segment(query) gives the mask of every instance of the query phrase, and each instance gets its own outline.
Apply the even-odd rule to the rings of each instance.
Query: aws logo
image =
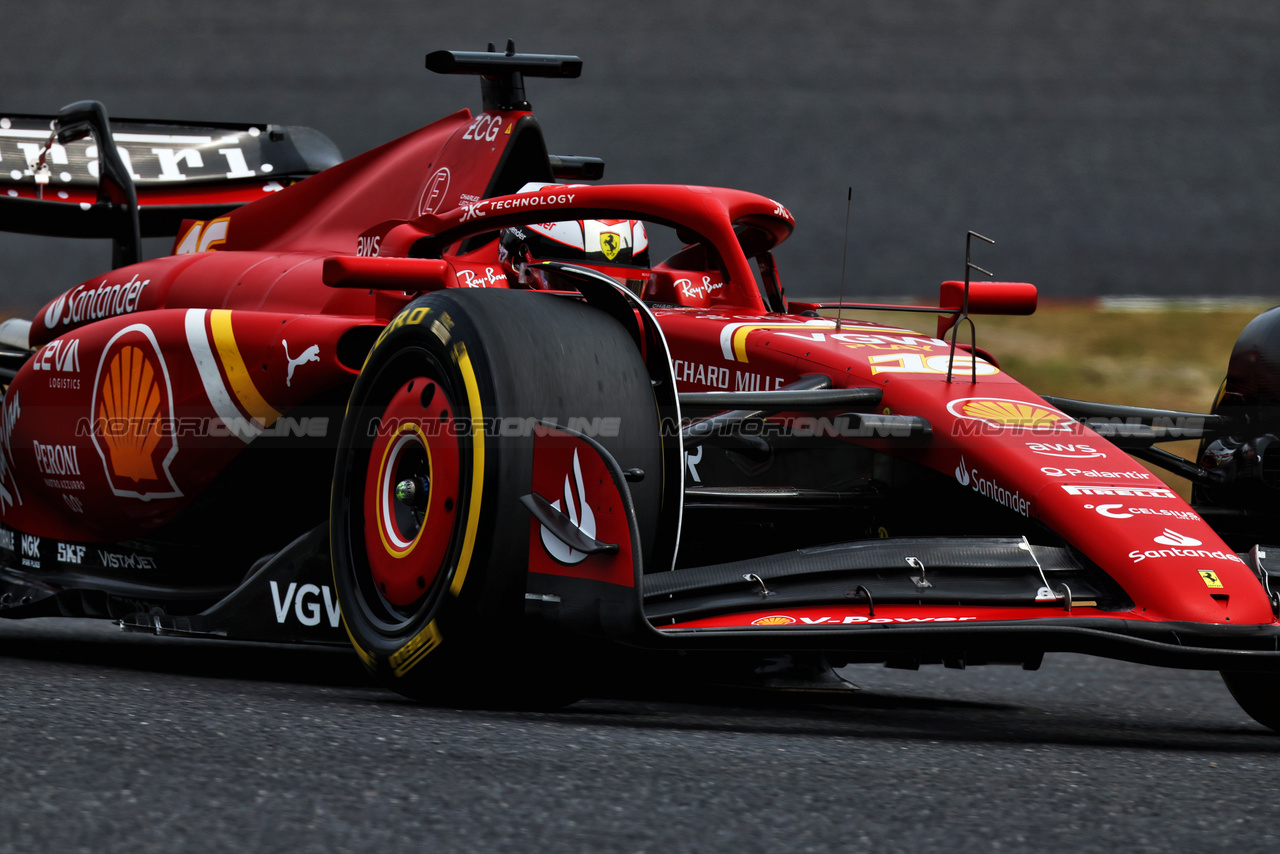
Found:
[[[177,497],[183,495],[168,469],[178,450],[173,423],[172,388],[167,368],[152,330],[144,324],[134,324],[119,331],[111,338],[102,354],[95,377],[90,421],[93,425],[91,439],[102,461],[113,495],[144,500]]]

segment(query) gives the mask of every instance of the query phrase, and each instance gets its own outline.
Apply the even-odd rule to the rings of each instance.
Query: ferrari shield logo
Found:
[[[1220,589],[1224,586],[1213,570],[1198,570],[1206,586],[1213,589]]]
[[[601,249],[607,259],[611,261],[615,259],[619,252],[621,247],[621,240],[619,235],[609,232],[605,232],[600,235],[600,241]]]

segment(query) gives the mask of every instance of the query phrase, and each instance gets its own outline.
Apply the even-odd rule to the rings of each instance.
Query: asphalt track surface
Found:
[[[841,671],[863,689],[843,703],[646,694],[585,700],[556,713],[491,712],[415,706],[368,683],[349,653],[188,641],[122,634],[109,625],[47,620],[0,624],[1,744],[0,851],[580,851],[587,852],[970,851],[1185,852],[1273,850],[1280,838],[1276,783],[1280,776],[1280,739],[1240,713],[1215,673],[1170,671],[1072,656],[1049,658],[1039,672],[999,668],[905,672],[861,665]]]
[[[1034,282],[1049,296],[1275,294],[1280,250],[1280,5],[1268,0],[1043,3],[1030,0],[815,0],[811,2],[672,0],[637,2],[340,2],[332,0],[111,1],[7,0],[0,9],[0,111],[51,113],[71,101],[96,97],[118,116],[303,124],[325,131],[349,157],[464,107],[479,109],[476,80],[430,75],[422,55],[437,48],[478,49],[511,36],[522,51],[579,54],[586,62],[581,80],[529,80],[528,92],[553,153],[602,155],[608,180],[710,184],[755,190],[784,202],[796,215],[798,230],[778,254],[789,295],[837,294],[847,187],[853,187],[848,295],[936,296],[939,281],[963,276],[963,237],[969,228],[998,240],[974,258],[1001,279]],[[108,248],[74,240],[0,238],[0,290],[11,307],[31,310],[106,267]]]

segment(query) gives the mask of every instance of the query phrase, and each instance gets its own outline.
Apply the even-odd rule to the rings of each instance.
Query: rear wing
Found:
[[[100,103],[85,100],[64,108],[57,116],[0,114],[0,230],[41,235],[123,239],[121,207],[135,206],[141,236],[175,236],[183,219],[211,219],[341,162],[338,148],[320,132],[301,126],[181,122],[108,118]]]

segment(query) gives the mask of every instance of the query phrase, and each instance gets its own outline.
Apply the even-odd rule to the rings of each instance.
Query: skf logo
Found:
[[[753,620],[751,625],[765,626],[794,624],[796,620],[790,616],[780,615],[772,615]]]
[[[618,234],[610,232],[605,232],[600,235],[600,242],[601,250],[610,262],[615,259],[619,252],[621,247],[621,240]]]
[[[103,463],[113,495],[147,500],[181,496],[181,492],[169,472],[169,466],[178,449],[172,423],[173,401],[170,381],[166,366],[152,330],[144,324],[134,324],[119,331],[111,338],[102,354],[97,371],[92,398],[92,441]]]
[[[63,563],[74,564],[80,565],[86,552],[86,546],[74,545],[61,542],[57,544],[57,560]]]
[[[1213,589],[1222,589],[1224,586],[1214,571],[1210,570],[1198,570],[1198,572],[1207,587]]]

